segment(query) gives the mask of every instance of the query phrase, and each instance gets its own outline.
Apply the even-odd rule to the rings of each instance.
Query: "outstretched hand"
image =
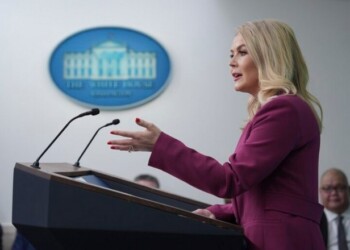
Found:
[[[143,131],[125,131],[115,130],[111,131],[111,134],[120,136],[125,138],[121,139],[113,140],[108,141],[108,146],[109,144],[111,149],[126,151],[152,151],[155,144],[161,132],[160,129],[153,124],[141,119],[137,118],[136,117],[135,121],[138,125],[146,129]]]

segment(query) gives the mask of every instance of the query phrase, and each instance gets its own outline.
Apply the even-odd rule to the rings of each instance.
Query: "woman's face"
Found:
[[[230,69],[232,75],[235,83],[234,87],[236,91],[245,92],[255,96],[259,90],[259,84],[258,71],[256,66],[251,57],[248,53],[245,42],[240,34],[237,34],[233,41],[231,49]]]

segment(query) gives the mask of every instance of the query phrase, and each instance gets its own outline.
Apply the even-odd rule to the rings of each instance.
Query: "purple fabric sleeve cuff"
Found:
[[[235,223],[236,222],[235,217],[233,211],[232,204],[215,204],[217,205],[213,205],[207,208],[206,209],[213,213],[215,215],[216,219],[229,222],[231,223]]]

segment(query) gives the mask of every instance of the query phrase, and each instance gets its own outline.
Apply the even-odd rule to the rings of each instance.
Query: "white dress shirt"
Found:
[[[337,237],[338,225],[338,217],[339,215],[330,211],[326,209],[325,208],[325,213],[327,218],[328,224],[328,244],[327,249],[330,250],[338,250],[338,241]],[[342,214],[343,218],[343,222],[346,234],[346,237],[349,250],[350,248],[350,207]]]

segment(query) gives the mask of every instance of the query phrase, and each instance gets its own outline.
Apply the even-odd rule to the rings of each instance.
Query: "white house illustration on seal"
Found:
[[[136,52],[132,50],[128,50],[127,46],[111,41],[107,41],[84,52],[76,53],[65,53],[63,63],[63,77],[67,80],[81,80],[83,79],[92,80],[148,80],[155,79],[157,75],[156,68],[157,63],[156,54],[153,52],[142,51],[144,52]]]

